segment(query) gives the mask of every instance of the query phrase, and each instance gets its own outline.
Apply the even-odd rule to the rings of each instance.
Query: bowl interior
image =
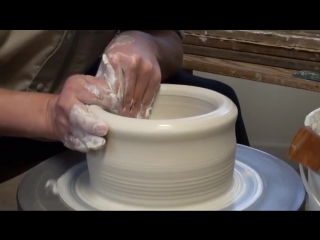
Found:
[[[215,111],[218,107],[218,102],[211,102],[201,99],[189,96],[181,96],[165,94],[159,94],[154,103],[150,119],[156,120],[171,119],[179,119],[193,117],[206,114]]]

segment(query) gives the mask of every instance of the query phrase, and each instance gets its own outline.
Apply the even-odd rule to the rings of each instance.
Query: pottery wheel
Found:
[[[296,211],[304,208],[305,191],[299,174],[290,166],[281,160],[268,154],[246,146],[238,145],[236,153],[236,161],[234,174],[233,185],[230,190],[219,198],[214,200],[205,202],[200,205],[194,206],[181,206],[181,210],[187,208],[191,210],[211,209],[216,210],[290,210]],[[71,151],[59,155],[51,158],[32,169],[23,180],[20,185],[17,194],[19,210],[107,210],[128,209],[131,207],[105,199],[93,190],[90,186],[89,177],[84,154]]]

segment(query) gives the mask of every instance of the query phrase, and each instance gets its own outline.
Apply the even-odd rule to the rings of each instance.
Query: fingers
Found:
[[[97,150],[104,146],[105,142],[104,136],[108,133],[108,127],[106,123],[100,119],[96,118],[91,112],[89,112],[85,104],[92,102],[95,104],[105,106],[105,107],[109,106],[108,100],[104,97],[108,94],[105,94],[109,89],[105,82],[101,79],[79,75],[75,75],[68,79],[60,95],[55,107],[54,128],[61,140],[67,148],[83,152],[87,152],[90,150]]]
[[[129,116],[133,102],[135,90],[137,83],[137,73],[136,69],[139,63],[139,59],[138,58],[132,57],[129,62],[128,65],[123,68],[124,70],[124,93],[122,102],[120,104],[122,109],[121,110],[121,115],[125,116]]]
[[[133,102],[129,116],[132,117],[136,117],[141,108],[141,103],[148,85],[148,83],[152,73],[152,65],[147,65],[143,67],[142,67],[139,73],[135,89],[134,91]]]
[[[112,65],[113,69],[116,69],[116,82],[118,86],[116,90],[118,94],[118,99],[120,102],[119,104],[121,108],[118,113],[123,116],[133,117],[137,117],[139,112],[145,112],[148,107],[151,103],[154,95],[161,81],[161,75],[160,70],[158,66],[154,66],[150,61],[143,59],[138,55],[127,56],[119,53],[110,54],[108,59],[105,59],[107,63]]]
[[[79,101],[85,104],[93,105],[97,105],[110,112],[115,112],[115,114],[119,107],[119,104],[117,96],[116,96],[111,88],[110,83],[107,81],[90,76],[84,76],[82,77],[86,80],[85,81],[82,85],[82,89],[77,92],[77,97]]]
[[[138,64],[139,59],[135,58],[131,58],[129,64],[130,65],[126,67],[124,71],[124,89],[123,99],[121,103],[121,115],[128,116],[129,116],[133,102],[134,97],[134,93],[136,86],[137,73],[136,70]]]
[[[104,146],[106,140],[102,136],[106,135],[108,131],[108,126],[103,121],[98,119],[91,113],[87,109],[85,105],[79,104],[73,105],[70,115],[70,133],[65,136],[63,142],[65,146],[73,150],[76,150],[82,152],[87,152],[90,150],[97,150]]]
[[[87,149],[92,150],[96,150],[100,149],[105,145],[106,141],[104,138],[95,136],[93,135],[88,134],[83,138],[79,140],[85,145]]]
[[[70,113],[70,121],[71,125],[84,131],[88,133],[93,134],[98,136],[102,136],[106,135],[108,131],[108,127],[106,123],[105,123],[101,120],[97,119],[92,113],[88,112],[88,111],[85,105],[84,105],[76,104],[78,105],[74,105]]]
[[[100,106],[110,112],[124,116],[133,117],[140,117],[144,118],[161,83],[161,73],[160,68],[157,62],[153,63],[146,58],[143,58],[139,55],[135,54],[128,56],[118,52],[110,52],[107,56],[103,54],[103,60],[101,64],[97,75],[99,78],[85,76],[85,82],[84,86],[88,93],[79,93],[79,100],[81,100],[87,104],[95,104]]]
[[[134,96],[134,91],[136,83],[137,74],[136,73],[136,69],[139,63],[138,64],[139,59],[135,57],[129,57],[123,54],[119,53],[109,54],[109,58],[105,57],[105,63],[115,70],[114,72],[115,74],[114,79],[107,79],[107,81],[110,81],[113,90],[117,97],[118,103],[118,115],[128,116],[131,108],[133,96]]]
[[[139,117],[142,118],[147,118],[149,117],[151,113],[152,105],[154,98],[156,94],[159,89],[161,82],[161,73],[160,69],[156,69],[158,70],[154,70],[152,75],[148,82],[148,84],[145,92],[143,96],[143,98],[141,102],[141,106],[139,112]]]
[[[75,135],[70,135],[66,136],[64,141],[63,142],[66,147],[72,150],[74,150],[85,153],[90,151],[91,150],[98,150],[102,148],[105,144],[105,139],[101,137],[99,137],[82,132],[80,135],[85,135],[81,137],[73,136]],[[77,133],[80,133],[77,129],[74,134],[77,135]]]

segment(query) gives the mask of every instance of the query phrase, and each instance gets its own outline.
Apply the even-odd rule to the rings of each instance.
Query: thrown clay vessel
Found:
[[[90,106],[90,111],[104,120],[109,126],[109,131],[105,148],[97,151],[92,151],[87,154],[87,161],[91,184],[93,188],[106,198],[131,206],[133,210],[137,206],[152,209],[173,208],[177,206],[188,206],[211,200],[225,193],[232,187],[236,145],[235,124],[238,112],[236,107],[230,99],[216,92],[201,88],[189,86],[162,84],[154,104],[150,119],[135,119],[118,116],[107,112],[96,106]]]

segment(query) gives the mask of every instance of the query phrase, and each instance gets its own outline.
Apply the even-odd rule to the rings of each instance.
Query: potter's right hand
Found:
[[[109,88],[105,81],[94,77],[83,75],[74,75],[67,80],[60,95],[52,99],[49,104],[51,124],[54,133],[64,144],[67,148],[83,152],[87,152],[90,150],[96,150],[102,147],[105,143],[104,137],[107,133],[108,127],[105,122],[95,117],[88,109],[86,105],[97,105],[107,110],[111,108],[114,103],[114,101],[110,96]]]

